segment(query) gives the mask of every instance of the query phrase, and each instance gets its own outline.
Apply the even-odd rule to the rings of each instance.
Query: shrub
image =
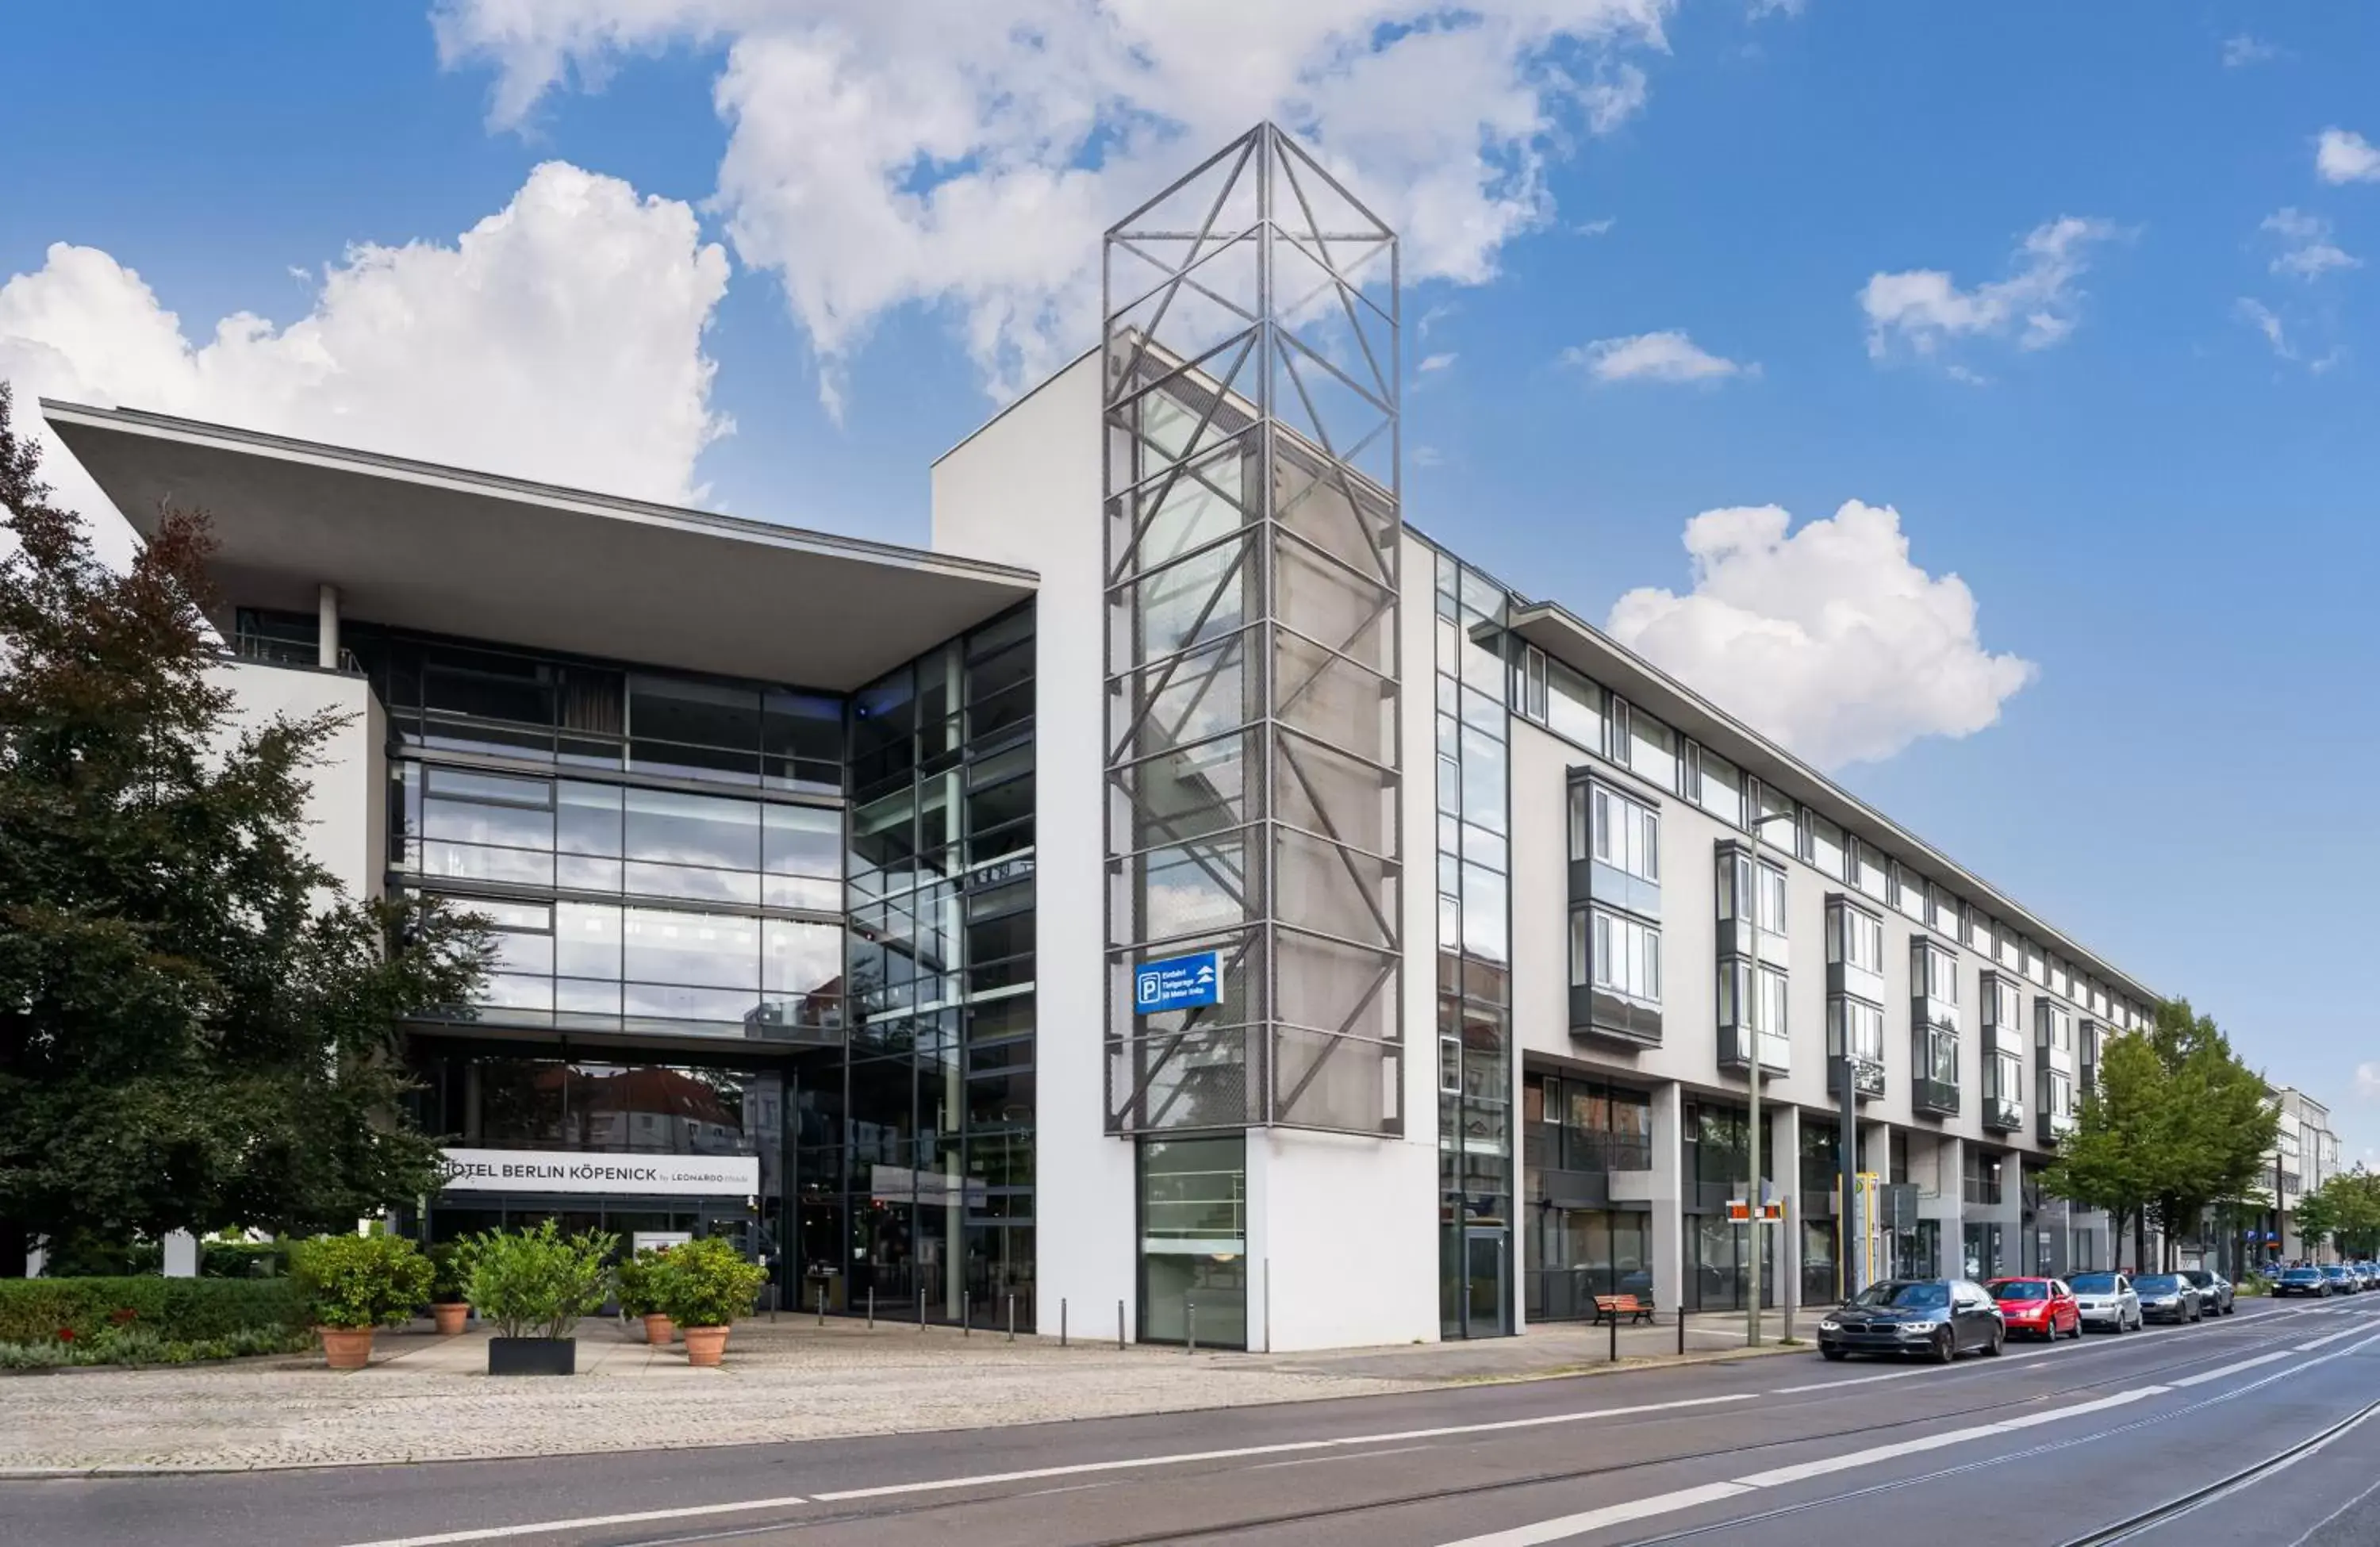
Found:
[[[255,1242],[210,1239],[200,1242],[199,1270],[201,1277],[221,1278],[276,1277],[287,1272],[288,1245],[278,1241]]]
[[[681,1326],[710,1327],[731,1325],[737,1317],[749,1313],[767,1275],[764,1269],[745,1260],[731,1242],[720,1237],[705,1237],[675,1246],[657,1265],[659,1297],[656,1309]]]
[[[614,1271],[617,1297],[622,1314],[634,1317],[660,1312],[661,1275],[665,1270],[667,1248],[646,1248],[618,1264]]]
[[[430,1298],[432,1304],[450,1305],[468,1302],[468,1264],[463,1242],[451,1241],[431,1246],[427,1254],[432,1268],[432,1278]]]
[[[367,1236],[321,1236],[297,1244],[292,1250],[292,1269],[320,1324],[335,1328],[363,1328],[403,1322],[429,1294],[432,1267],[409,1239],[380,1234]]]
[[[306,1303],[297,1285],[290,1279],[46,1278],[0,1281],[0,1344],[42,1344],[58,1342],[60,1329],[71,1329],[79,1338],[93,1335],[118,1311],[130,1310],[133,1321],[171,1342],[189,1342],[261,1329],[279,1334],[310,1326]]]
[[[591,1231],[565,1237],[550,1218],[533,1229],[513,1232],[491,1231],[469,1238],[467,1249],[468,1298],[482,1319],[494,1324],[500,1336],[569,1337],[579,1317],[598,1311],[611,1292],[611,1273],[607,1265],[618,1244],[616,1234]]]

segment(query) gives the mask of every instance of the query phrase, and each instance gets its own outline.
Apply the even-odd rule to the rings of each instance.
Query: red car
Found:
[[[1985,1287],[1994,1296],[2010,1335],[2028,1334],[2053,1341],[2062,1335],[2082,1336],[2080,1310],[2074,1296],[2065,1282],[2046,1277],[2014,1277],[1991,1280]]]

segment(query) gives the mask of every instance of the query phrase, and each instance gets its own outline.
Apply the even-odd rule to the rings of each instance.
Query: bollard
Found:
[[[1185,1298],[1185,1353],[1195,1356],[1196,1350],[1196,1321],[1195,1301]]]
[[[922,1333],[927,1327],[927,1311],[924,1286],[921,1282],[917,1288],[917,1330]]]
[[[963,1336],[971,1337],[971,1315],[972,1306],[971,1299],[963,1292],[961,1298],[962,1322]]]
[[[1116,1345],[1119,1351],[1123,1351],[1126,1347],[1125,1334],[1124,1301],[1119,1298],[1116,1305],[1116,1325],[1117,1331]]]
[[[822,1328],[825,1319],[827,1292],[825,1284],[821,1280],[818,1290],[817,1311],[817,1324]]]
[[[1678,1324],[1677,1353],[1682,1357],[1686,1353],[1684,1312],[1682,1304],[1677,1313]]]
[[[1013,1344],[1015,1340],[1015,1297],[1013,1292],[1006,1296],[1006,1341]]]
[[[1607,1319],[1609,1327],[1608,1362],[1617,1363],[1617,1342],[1618,1316],[1616,1310]]]
[[[1060,1326],[1062,1349],[1068,1346],[1068,1307],[1066,1298],[1062,1297]]]
[[[867,1302],[867,1326],[869,1331],[875,1330],[875,1293],[872,1284],[868,1292]]]

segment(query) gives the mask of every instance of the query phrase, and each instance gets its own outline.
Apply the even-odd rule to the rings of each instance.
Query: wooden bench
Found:
[[[1655,1317],[1655,1308],[1649,1301],[1642,1300],[1633,1294],[1597,1295],[1594,1297],[1595,1315],[1593,1324],[1598,1324],[1608,1320],[1616,1322],[1623,1316],[1633,1322],[1651,1322]]]

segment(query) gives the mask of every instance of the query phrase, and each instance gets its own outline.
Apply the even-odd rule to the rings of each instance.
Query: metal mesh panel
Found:
[[[1393,1081],[1401,1061],[1398,801],[1398,313],[1396,238],[1302,149],[1267,124],[1229,145],[1110,231],[1104,247],[1106,674],[1109,1127],[1125,1132],[1274,1123],[1368,1132],[1396,1132],[1403,1120]],[[1207,948],[1224,959],[1224,1004],[1143,1016],[1135,1012],[1131,969],[1141,963]]]

